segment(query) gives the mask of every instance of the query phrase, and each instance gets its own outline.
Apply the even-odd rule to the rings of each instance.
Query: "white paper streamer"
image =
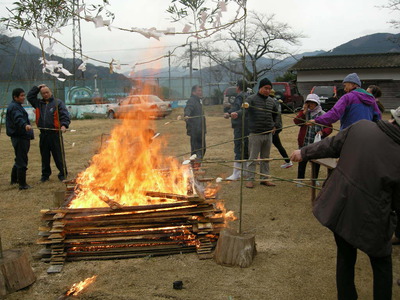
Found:
[[[187,24],[186,24],[183,29],[182,32],[185,33],[189,32],[189,31],[191,28],[191,26]]]

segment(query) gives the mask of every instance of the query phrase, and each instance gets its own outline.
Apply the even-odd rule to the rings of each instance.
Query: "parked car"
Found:
[[[297,88],[296,84],[285,82],[273,82],[272,84],[275,91],[275,96],[278,100],[282,100],[282,104],[281,106],[282,112],[288,111],[291,112],[295,111],[303,106],[304,101],[304,97],[300,93]],[[236,86],[232,86],[225,89],[224,94],[223,106],[225,111],[229,110],[237,94],[236,90]]]
[[[311,89],[310,93],[313,93],[318,95],[320,100],[321,106],[324,111],[328,111],[330,109],[334,106],[338,99],[337,87],[335,86],[315,86]]]
[[[107,117],[111,119],[118,118],[123,118],[127,117],[134,118],[140,118],[147,117],[160,118],[164,117],[168,115],[172,112],[171,104],[163,101],[158,96],[152,95],[132,95],[127,97],[122,100],[117,104],[109,106],[107,112]]]
[[[275,91],[275,96],[277,100],[282,100],[281,107],[282,112],[293,112],[299,110],[303,105],[304,101],[304,97],[300,93],[298,89],[296,84],[292,83],[284,82],[273,82],[272,84]]]

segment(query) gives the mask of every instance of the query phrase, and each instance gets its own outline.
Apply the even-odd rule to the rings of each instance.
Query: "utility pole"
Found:
[[[168,95],[168,99],[171,99],[171,53],[172,52],[168,51],[168,89],[169,87]]]
[[[212,60],[210,56],[209,69],[209,76],[210,74],[209,79],[209,96],[211,96],[211,91],[212,75]]]
[[[82,61],[82,50],[81,35],[80,20],[79,15],[74,14],[73,21],[72,34],[73,32],[73,70],[74,76],[73,75],[74,85],[75,87],[76,83],[76,75],[74,75],[78,72],[77,67],[77,56],[78,54],[80,58]],[[74,12],[78,10],[79,8],[79,4],[80,0],[73,0],[73,10]],[[81,75],[82,80],[84,77],[84,73],[82,70]]]
[[[190,41],[190,60],[189,64],[190,74],[189,73],[190,77],[190,87],[192,87],[192,66],[193,68],[192,64],[193,60],[192,43]]]

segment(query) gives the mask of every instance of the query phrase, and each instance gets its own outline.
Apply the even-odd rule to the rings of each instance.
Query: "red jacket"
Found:
[[[303,147],[304,143],[304,140],[306,135],[307,129],[310,126],[305,125],[306,119],[306,117],[302,109],[293,120],[296,125],[300,126],[300,128],[298,136],[298,144],[299,148]],[[326,137],[332,133],[332,128],[328,128],[333,126],[330,124],[322,130],[322,138]]]

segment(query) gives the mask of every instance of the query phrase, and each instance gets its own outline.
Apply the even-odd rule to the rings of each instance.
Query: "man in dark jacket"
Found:
[[[248,159],[249,155],[248,150],[248,119],[246,114],[243,114],[244,110],[242,106],[247,97],[247,82],[244,80],[238,80],[236,87],[237,95],[230,109],[224,114],[224,118],[228,119],[230,116],[232,126],[234,133],[234,146],[235,160]],[[232,175],[226,178],[228,180],[236,180],[240,178],[242,163],[238,162],[234,162],[234,167]],[[242,147],[243,149],[243,156],[242,153]]]
[[[205,139],[206,129],[206,122],[204,114],[201,100],[202,94],[202,86],[196,85],[192,87],[190,100],[189,98],[184,109],[184,116],[186,123],[187,135],[190,136],[191,153],[192,155],[197,154],[197,159],[201,160],[204,156],[206,151],[206,143]]]
[[[269,158],[272,141],[272,136],[279,125],[278,114],[278,106],[275,102],[269,95],[272,88],[272,84],[269,79],[265,78],[260,81],[258,93],[251,96],[248,99],[249,109],[248,107],[249,130],[249,159],[250,161],[247,167],[249,172],[249,181],[245,183],[247,188],[253,188],[254,186],[253,182],[256,169],[256,162],[254,161],[259,155],[261,159]],[[268,161],[260,161],[260,167],[261,179],[266,179],[265,175],[269,175],[269,165]],[[264,180],[259,183],[268,186],[276,186],[271,181]]]
[[[19,190],[25,190],[31,188],[26,182],[26,174],[28,162],[28,154],[30,147],[30,140],[34,138],[32,128],[26,111],[22,106],[25,100],[25,94],[24,90],[20,88],[15,88],[12,93],[13,100],[8,106],[6,116],[6,134],[11,137],[11,141],[15,152],[15,162],[12,169],[11,176],[11,184],[19,183]]]
[[[357,299],[357,294],[354,282],[354,270],[358,248],[369,256],[373,271],[374,285],[374,299],[391,299],[392,289],[392,249],[391,240],[396,224],[396,217],[394,210],[399,211],[400,204],[400,108],[398,108],[399,117],[395,120],[374,122],[362,120],[342,131],[332,138],[328,138],[295,151],[291,156],[291,161],[298,161],[329,157],[335,158],[340,157],[337,166],[324,184],[323,188],[317,198],[313,210],[314,216],[325,226],[333,231],[337,246],[337,281],[338,299]]]
[[[62,135],[70,125],[70,118],[68,110],[62,101],[54,98],[50,89],[45,85],[40,85],[38,86],[34,86],[29,92],[27,97],[30,104],[35,108],[36,118],[36,123],[40,131],[40,150],[42,162],[42,175],[40,181],[43,182],[48,181],[51,174],[50,159],[52,154],[56,165],[59,171],[58,177],[60,181],[66,179],[67,175],[67,169],[65,161],[65,156]],[[42,99],[38,99],[37,96],[40,92]]]

